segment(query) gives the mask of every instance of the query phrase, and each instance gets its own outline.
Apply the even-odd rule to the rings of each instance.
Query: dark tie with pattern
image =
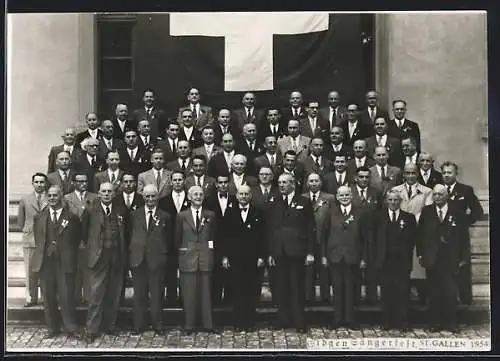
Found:
[[[200,227],[201,220],[200,219],[199,210],[196,210],[196,222],[195,226],[197,231],[199,231]]]
[[[250,122],[251,118],[251,113],[250,109],[247,109],[247,118]]]
[[[321,163],[320,165],[319,157],[316,157],[315,162],[317,167],[320,168],[321,168]]]
[[[392,216],[390,217],[392,218],[391,221],[393,223],[397,222],[396,221],[396,213],[395,211],[391,211]]]
[[[269,190],[267,187],[264,192],[264,196],[267,201],[269,198]]]
[[[410,186],[408,186],[408,197],[411,198],[412,196],[412,187]]]
[[[182,167],[181,167],[184,172],[186,169],[186,160],[183,160],[182,163]]]
[[[111,177],[111,181],[112,183],[115,182],[116,178],[115,173],[112,173]]]
[[[106,206],[106,215],[109,216],[111,212],[109,206]]]
[[[364,189],[360,189],[361,195],[361,199],[363,204],[367,203],[366,202],[366,198],[364,193],[365,191]]]
[[[316,194],[313,194],[312,201],[313,204],[315,204],[317,199]]]
[[[151,228],[153,215],[152,210],[148,210],[148,217],[147,226],[148,232]]]
[[[439,209],[439,218],[441,223],[442,223],[444,219],[443,210],[441,209]]]

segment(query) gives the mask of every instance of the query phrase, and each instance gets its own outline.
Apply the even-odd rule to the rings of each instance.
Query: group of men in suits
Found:
[[[51,148],[47,176],[39,172],[32,177],[34,192],[21,202],[19,217],[26,240],[27,307],[37,303],[36,277],[41,277],[48,326],[56,333],[59,329],[56,303],[60,301],[66,330],[75,332],[73,309],[78,301],[89,304],[84,336],[92,340],[99,331],[114,333],[118,308],[124,296],[124,282],[130,269],[134,291],[134,332],[141,333],[146,327],[145,311],[149,302],[151,326],[159,332],[162,328],[161,308],[164,304],[184,307],[188,334],[198,327],[213,329],[211,309],[219,305],[233,305],[236,328],[253,328],[264,271],[267,267],[274,304],[278,305],[277,327],[295,327],[300,331],[307,330],[303,308],[316,298],[315,283],[320,285],[319,300],[329,304],[334,293],[335,326],[357,327],[353,307],[362,298],[371,303],[380,299],[387,312],[387,327],[407,328],[408,298],[413,285],[424,303],[429,297],[431,313],[439,316],[437,297],[446,298],[447,312],[439,326],[455,330],[451,292],[458,290],[461,302],[471,303],[470,260],[468,227],[479,219],[483,211],[471,187],[456,182],[457,165],[447,162],[442,165],[442,174],[435,169],[432,155],[421,150],[419,125],[405,118],[406,101],[393,101],[393,119],[377,104],[377,92],[366,93],[367,108],[360,112],[357,104],[341,105],[338,91],[328,93],[328,107],[320,108],[317,99],[304,103],[300,91],[291,92],[289,107],[257,109],[254,93],[244,93],[241,110],[220,109],[215,120],[212,108],[201,104],[199,90],[192,88],[187,94],[189,104],[180,108],[175,120],[166,121],[165,112],[155,106],[153,90],[144,91],[144,108],[135,109],[129,118],[127,105],[117,104],[114,119],[99,122],[95,113],[86,114],[87,130],[79,134],[68,128],[62,136],[63,144]],[[442,268],[439,260],[449,252],[454,255]],[[423,239],[433,230],[443,237]],[[55,221],[49,221],[49,213],[56,210]],[[55,292],[66,292],[64,297],[53,298]],[[61,264],[54,260],[63,256],[68,258]],[[442,218],[436,207],[446,209]]]

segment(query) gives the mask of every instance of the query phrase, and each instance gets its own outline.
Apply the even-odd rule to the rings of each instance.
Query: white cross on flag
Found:
[[[217,108],[221,107],[236,108],[241,107],[242,91],[257,91],[257,106],[261,108],[273,104],[286,107],[290,92],[296,89],[302,91],[305,99],[316,99],[325,107],[328,92],[334,89],[339,91],[345,101],[363,101],[363,95],[369,85],[365,52],[361,34],[365,31],[365,21],[362,14],[307,12],[277,12],[273,13],[175,13],[137,14],[132,31],[133,63],[133,82],[134,94],[142,94],[143,89],[154,88],[157,102],[173,114],[187,101],[186,96],[189,89],[195,86],[201,93],[201,103]]]

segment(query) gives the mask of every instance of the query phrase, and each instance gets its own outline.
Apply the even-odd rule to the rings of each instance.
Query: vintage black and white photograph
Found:
[[[491,350],[487,64],[487,12],[328,12],[17,13],[7,15],[7,222],[5,350],[13,352],[136,351],[271,351],[414,352],[487,351]]]

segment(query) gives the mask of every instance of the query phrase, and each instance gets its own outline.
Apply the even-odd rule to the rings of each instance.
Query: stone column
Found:
[[[49,151],[51,146],[62,143],[60,136],[65,128],[84,124],[84,113],[94,111],[96,102],[95,71],[95,23],[93,14],[8,14],[8,91],[7,95],[8,109],[7,115],[8,127],[8,169],[9,195],[14,196],[31,190],[31,175],[38,171],[46,172]]]
[[[473,186],[479,194],[488,191],[487,133],[484,126],[487,122],[487,50],[486,13],[451,13],[421,13],[377,14],[376,24],[377,60],[377,87],[382,92],[384,104],[391,109],[390,101],[395,98],[405,99],[408,103],[407,118],[419,123],[422,136],[422,149],[435,154],[438,167],[445,160],[455,161],[460,167],[459,178],[464,182]]]

